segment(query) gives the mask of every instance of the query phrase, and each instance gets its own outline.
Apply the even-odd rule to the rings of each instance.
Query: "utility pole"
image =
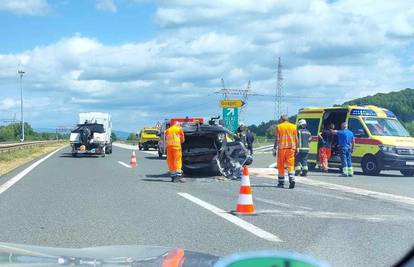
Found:
[[[282,111],[282,103],[283,87],[283,83],[282,68],[281,59],[282,58],[278,57],[277,76],[277,85],[275,97],[275,105],[274,118],[276,121],[280,118]]]
[[[26,73],[22,70],[18,70],[18,74],[20,75],[20,82],[21,100],[21,132],[22,132],[20,141],[23,142],[25,138],[24,125],[23,101],[23,94],[22,81],[23,75]]]

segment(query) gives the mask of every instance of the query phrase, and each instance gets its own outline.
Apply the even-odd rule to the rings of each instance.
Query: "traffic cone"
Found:
[[[239,194],[239,196],[236,209],[235,214],[240,215],[249,215],[255,214],[255,208],[253,203],[252,194],[252,189],[250,184],[250,180],[247,166],[243,166],[243,172]]]
[[[137,161],[136,157],[135,150],[132,150],[132,153],[130,162],[130,166],[132,167],[136,167],[137,165]]]

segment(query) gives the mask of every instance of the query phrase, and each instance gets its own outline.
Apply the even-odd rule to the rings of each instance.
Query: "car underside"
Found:
[[[182,146],[183,160],[183,169],[184,173],[193,174],[209,173],[215,175],[223,175],[229,178],[239,178],[241,175],[241,170],[242,166],[251,164],[252,159],[243,143],[232,133],[225,128],[217,125],[195,124],[183,125],[183,129],[185,134],[185,141]]]

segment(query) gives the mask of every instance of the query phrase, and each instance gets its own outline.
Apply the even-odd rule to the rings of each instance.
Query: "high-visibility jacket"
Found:
[[[298,147],[299,151],[309,151],[310,142],[312,137],[310,132],[308,129],[304,128],[298,130]]]
[[[283,123],[279,123],[276,127],[276,133],[277,145],[278,149],[296,149],[297,145],[297,130],[296,125],[289,122],[281,122]]]
[[[177,125],[173,125],[165,131],[166,143],[166,147],[182,148],[181,147],[181,145],[184,141],[184,133],[181,127]]]

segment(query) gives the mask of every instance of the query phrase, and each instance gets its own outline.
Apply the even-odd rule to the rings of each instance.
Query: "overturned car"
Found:
[[[237,136],[225,128],[217,124],[214,120],[210,120],[209,124],[202,124],[196,123],[189,124],[183,123],[182,126],[185,136],[185,141],[182,146],[183,162],[183,171],[190,174],[205,173],[221,174],[228,178],[241,178],[242,165],[249,165],[253,162],[248,150]]]

